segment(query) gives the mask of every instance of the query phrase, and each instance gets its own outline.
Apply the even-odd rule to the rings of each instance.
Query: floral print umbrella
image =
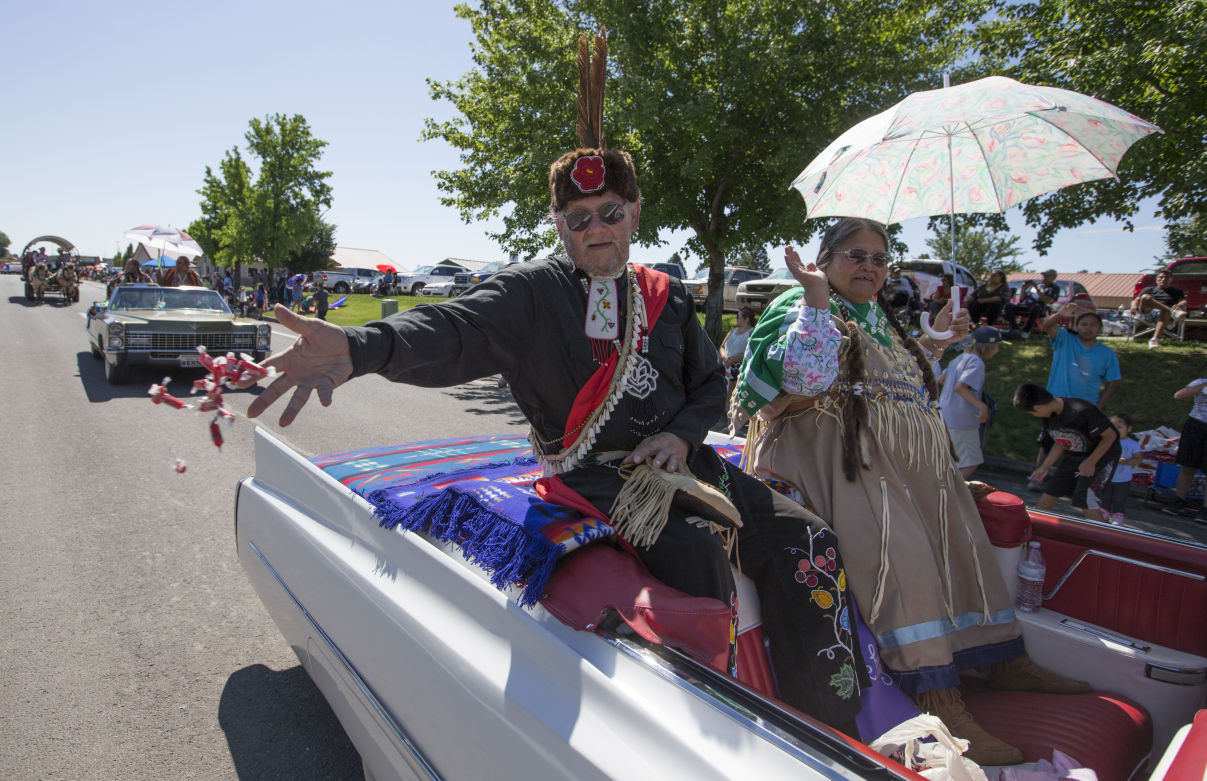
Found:
[[[1005,77],[991,77],[953,87],[914,93],[895,106],[852,127],[816,157],[792,184],[805,198],[808,218],[823,216],[858,216],[889,224],[923,216],[960,213],[1001,212],[1025,200],[1073,184],[1114,176],[1121,157],[1135,141],[1161,128],[1103,101],[1067,90],[1024,84]]]
[[[194,260],[203,255],[204,251],[196,241],[186,232],[172,228],[156,225],[140,225],[125,232],[124,237],[143,243],[149,250],[157,250],[162,266],[162,257],[174,260],[184,255]]]

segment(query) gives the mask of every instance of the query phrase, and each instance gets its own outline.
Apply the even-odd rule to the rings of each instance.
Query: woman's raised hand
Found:
[[[794,277],[804,287],[806,303],[811,307],[819,309],[829,309],[829,283],[825,273],[812,262],[804,263],[793,246],[785,246],[785,259],[787,267]]]

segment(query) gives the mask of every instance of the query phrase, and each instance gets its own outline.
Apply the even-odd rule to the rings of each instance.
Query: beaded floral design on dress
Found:
[[[851,614],[847,599],[845,570],[839,566],[837,549],[832,543],[819,539],[828,534],[824,530],[811,533],[808,550],[790,546],[784,550],[797,559],[797,568],[793,576],[795,580],[810,591],[810,600],[829,617],[833,624],[834,642],[817,653],[832,661],[844,653],[846,660],[828,682],[842,699],[848,699],[860,692],[858,677],[854,664],[854,640],[851,629]]]

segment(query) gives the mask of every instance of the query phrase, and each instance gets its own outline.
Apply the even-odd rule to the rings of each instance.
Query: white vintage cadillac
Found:
[[[666,602],[645,583],[618,589],[607,558],[589,558],[611,547],[596,542],[569,553],[538,595],[512,584],[497,589],[490,573],[466,559],[461,547],[436,535],[383,527],[366,497],[389,486],[424,485],[467,466],[521,464],[528,445],[522,438],[479,436],[306,459],[261,429],[256,432],[256,474],[240,482],[236,506],[237,556],[261,599],[359,751],[367,778],[443,779],[696,779],[917,778],[916,773],[778,702],[766,657],[752,587],[741,593],[738,679],[717,672],[676,633],[674,612],[684,603]],[[1029,652],[1043,667],[1093,683],[1095,694],[1071,696],[986,691],[966,693],[969,709],[984,727],[1022,750],[1028,762],[1051,758],[1057,748],[1107,781],[1137,778],[1202,779],[1207,765],[1207,712],[1195,719],[1207,693],[1207,549],[1118,527],[1033,512],[1020,524],[986,525],[1009,585],[1026,540],[1039,540],[1048,563],[1044,608],[1020,615]],[[736,451],[742,442],[717,438],[715,442]],[[523,466],[514,469],[514,482],[525,479]]]

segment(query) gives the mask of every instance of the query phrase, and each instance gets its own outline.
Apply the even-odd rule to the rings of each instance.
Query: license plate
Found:
[[[195,354],[181,354],[179,357],[180,366],[184,368],[199,367],[201,366],[199,355]]]

